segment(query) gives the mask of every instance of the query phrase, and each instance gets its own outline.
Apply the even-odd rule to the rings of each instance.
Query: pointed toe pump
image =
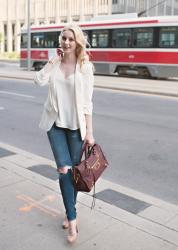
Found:
[[[78,230],[76,222],[76,220],[72,220],[74,221],[69,221],[69,230],[67,238],[68,243],[74,243],[76,241],[78,234]]]

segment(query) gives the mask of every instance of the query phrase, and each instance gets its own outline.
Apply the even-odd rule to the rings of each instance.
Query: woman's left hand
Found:
[[[89,132],[87,132],[85,137],[84,142],[85,143],[89,144],[91,147],[95,142],[95,140],[93,136],[93,133]]]

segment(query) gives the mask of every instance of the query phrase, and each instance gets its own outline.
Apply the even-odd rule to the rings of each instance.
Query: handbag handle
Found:
[[[87,158],[90,154],[92,152],[93,148],[95,145],[95,144],[91,146],[90,147],[88,143],[84,143],[83,147],[82,147],[80,159],[82,159],[83,154],[85,153],[85,159],[87,159]]]

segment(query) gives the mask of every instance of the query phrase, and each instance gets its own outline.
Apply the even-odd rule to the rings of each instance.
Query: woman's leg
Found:
[[[66,213],[68,221],[71,221],[76,219],[76,215],[75,200],[74,185],[73,187],[72,176],[71,169],[63,168],[63,170],[61,168],[61,171],[65,171],[66,172],[60,172],[59,175],[59,183],[63,199],[64,204],[66,211]]]
[[[72,179],[72,175],[71,170],[72,164],[71,157],[70,155],[68,142],[66,134],[68,130],[61,128],[59,128],[54,125],[53,126],[49,132],[47,133],[51,146],[57,166],[59,174],[59,184],[61,191],[62,196],[64,205],[66,210],[66,214],[69,221],[74,219],[76,218],[75,197],[74,189]]]
[[[81,152],[83,144],[83,142],[81,138],[80,132],[79,128],[78,130],[68,130],[67,137],[69,148],[70,155],[71,157],[72,165],[73,167],[80,163],[81,157]],[[75,205],[76,204],[77,192],[74,188]]]
[[[83,142],[81,139],[80,132],[79,128],[78,130],[68,130],[67,133],[67,137],[69,148],[72,164],[73,167],[79,163],[80,161],[81,153]],[[69,233],[67,238],[68,242],[72,243],[73,242],[76,240],[78,231],[77,227],[77,223],[76,219],[74,220],[69,220]],[[74,194],[74,200],[76,206],[76,204],[77,192],[73,185]],[[73,186],[72,170],[70,168],[71,178],[72,184]]]
[[[67,166],[71,167],[72,165],[72,163],[69,150],[66,133],[66,130],[58,127],[54,124],[51,129],[47,132],[47,134],[50,144],[55,160],[57,166],[57,170],[65,166]]]
[[[50,131],[48,132],[48,136],[57,166],[59,174],[59,183],[66,212],[67,218],[69,222],[69,233],[67,238],[70,243],[76,240],[77,236],[76,213],[76,207],[75,209],[77,192],[75,190],[73,185],[72,172],[71,167],[79,163],[82,145],[83,143],[80,136],[80,130],[72,131],[67,129],[59,128],[54,125]]]

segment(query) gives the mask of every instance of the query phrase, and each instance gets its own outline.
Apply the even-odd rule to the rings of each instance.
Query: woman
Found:
[[[40,123],[41,128],[47,131],[48,138],[53,152],[59,174],[59,183],[66,212],[66,216],[63,223],[62,227],[69,230],[67,240],[71,243],[76,240],[78,231],[77,229],[76,212],[76,207],[75,209],[77,193],[74,189],[72,179],[71,168],[79,163],[82,146],[84,142],[93,145],[94,141],[92,123],[92,105],[93,83],[94,79],[93,74],[93,66],[88,57],[85,50],[87,42],[81,29],[76,25],[69,25],[64,27],[60,35],[60,43],[63,53],[57,56],[55,56],[45,65],[43,69],[36,73],[35,82],[40,85],[49,84],[48,96],[44,106],[42,117]]]

